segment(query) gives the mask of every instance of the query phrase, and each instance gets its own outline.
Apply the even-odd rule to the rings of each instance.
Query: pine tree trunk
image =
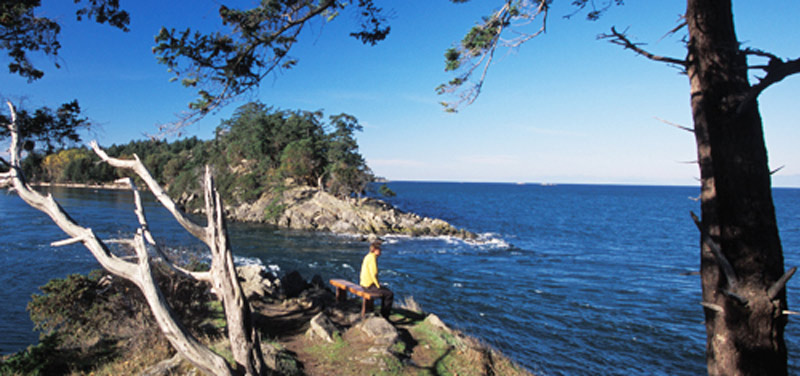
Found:
[[[787,375],[787,355],[783,335],[786,319],[782,311],[786,309],[785,291],[781,289],[770,297],[768,291],[783,274],[783,258],[772,198],[770,176],[761,120],[757,103],[738,108],[750,88],[747,76],[746,56],[740,50],[733,26],[732,6],[730,0],[688,0],[686,16],[690,35],[687,60],[691,91],[691,100],[702,185],[702,229],[718,245],[723,257],[716,256],[707,242],[701,244],[701,272],[707,336],[707,366],[709,375]],[[728,261],[734,274],[724,272],[722,267]]]

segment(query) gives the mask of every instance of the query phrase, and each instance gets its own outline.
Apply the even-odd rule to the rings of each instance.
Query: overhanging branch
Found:
[[[459,107],[473,103],[479,96],[496,51],[498,47],[507,47],[512,50],[518,48],[526,42],[544,33],[546,29],[549,6],[550,2],[542,0],[529,0],[519,1],[505,0],[503,6],[495,11],[480,24],[473,27],[457,47],[452,48],[445,54],[447,66],[446,71],[462,71],[458,76],[445,84],[439,85],[436,89],[437,94],[453,94],[458,91],[457,99],[451,102],[447,101],[440,102],[447,112],[457,112]],[[532,31],[523,31],[524,27],[534,24],[537,20],[542,23]],[[505,31],[515,35],[510,39],[502,38]],[[480,77],[472,81],[473,74],[479,71]]]

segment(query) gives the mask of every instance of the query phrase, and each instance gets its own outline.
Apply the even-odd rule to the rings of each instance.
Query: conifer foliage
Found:
[[[113,145],[107,148],[109,156],[127,159],[137,155],[156,179],[176,198],[185,192],[200,192],[199,182],[203,166],[207,164],[213,166],[219,189],[225,200],[237,203],[253,201],[266,191],[287,184],[316,186],[341,197],[363,193],[368,183],[375,179],[359,150],[355,134],[363,129],[356,118],[347,114],[330,116],[326,123],[324,113],[298,110],[279,110],[253,101],[238,108],[232,117],[221,122],[213,140],[203,141],[195,137],[169,142],[161,140],[141,140],[122,145]],[[34,180],[61,183],[109,183],[125,175],[100,162],[98,157],[86,148],[68,148],[47,152],[31,152],[23,163],[26,175]]]

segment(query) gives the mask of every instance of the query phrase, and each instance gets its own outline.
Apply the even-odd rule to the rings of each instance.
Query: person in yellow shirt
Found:
[[[393,292],[384,286],[381,285],[378,279],[378,268],[377,259],[381,254],[381,241],[373,241],[370,245],[370,251],[363,259],[361,267],[360,280],[359,284],[369,292],[381,294],[381,315],[388,320],[393,302]]]

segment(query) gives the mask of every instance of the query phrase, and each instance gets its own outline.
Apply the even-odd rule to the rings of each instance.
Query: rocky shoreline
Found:
[[[256,324],[264,329],[277,340],[278,346],[263,344],[265,360],[278,374],[295,375],[417,375],[428,369],[430,374],[532,376],[529,372],[499,352],[478,340],[448,326],[435,314],[423,311],[412,297],[408,297],[394,307],[391,317],[383,318],[371,311],[363,319],[360,314],[360,299],[356,297],[340,302],[336,301],[331,287],[317,275],[307,282],[297,271],[278,278],[257,264],[237,268],[244,293],[260,320]],[[291,355],[292,362],[285,362],[287,354]]]
[[[449,236],[467,240],[478,240],[478,235],[469,231],[457,228],[445,221],[404,212],[381,200],[366,197],[360,198],[339,198],[317,188],[306,186],[296,186],[279,193],[265,193],[256,201],[237,204],[227,204],[224,209],[229,219],[234,221],[256,223],[268,223],[284,228],[298,230],[328,232],[341,235],[374,236],[397,235],[414,237],[421,236]],[[60,187],[84,189],[103,189],[122,190],[129,189],[128,184],[118,183],[96,184],[61,183],[37,182],[31,184],[40,187]],[[202,206],[191,204],[200,197],[186,193],[175,201],[183,207]],[[279,208],[272,219],[266,213],[271,208]],[[198,208],[192,214],[202,214]]]
[[[308,281],[296,271],[280,277],[255,264],[236,268],[247,303],[251,308],[253,329],[259,333],[263,359],[271,375],[303,376],[446,375],[475,375],[533,376],[529,371],[490,346],[445,324],[437,315],[424,310],[410,296],[394,304],[391,316],[384,318],[371,311],[361,316],[361,298],[337,299],[330,285],[317,275]],[[177,353],[153,319],[148,306],[136,287],[128,281],[97,270],[88,276],[76,275],[51,281],[49,289],[33,303],[36,322],[60,322],[39,343],[17,353],[0,357],[0,374],[93,375],[145,375],[149,376],[198,375],[199,370]],[[192,333],[203,344],[233,363],[222,306],[214,297],[209,285],[166,274],[160,280],[171,287],[165,291],[171,304]],[[62,308],[50,310],[54,305]]]
[[[246,222],[264,222],[291,229],[329,232],[337,234],[358,235],[366,235],[451,236],[467,240],[477,240],[477,234],[457,228],[442,220],[420,216],[416,214],[403,212],[380,200],[369,198],[338,198],[324,191],[311,187],[301,186],[284,191],[278,196],[266,194],[256,201],[226,208],[231,219]],[[269,207],[277,207],[282,209],[271,221],[264,214]]]

